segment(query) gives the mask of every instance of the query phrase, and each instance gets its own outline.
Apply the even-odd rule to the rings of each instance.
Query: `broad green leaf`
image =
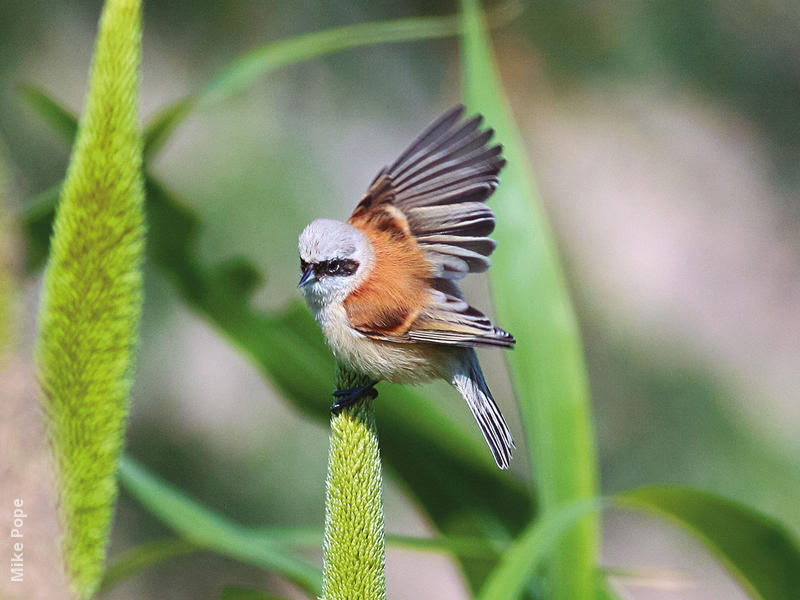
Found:
[[[481,112],[496,132],[508,161],[496,193],[490,201],[497,218],[494,235],[498,243],[489,277],[499,325],[513,333],[517,340],[516,348],[506,354],[517,399],[523,421],[541,508],[545,513],[596,495],[596,466],[587,381],[580,334],[559,262],[558,253],[538,195],[520,133],[515,125],[498,73],[477,0],[462,0],[464,22],[463,51],[463,72],[465,101],[470,110]],[[598,527],[595,515],[588,515],[565,536],[550,565],[548,593],[557,600],[585,600],[594,596],[594,566],[598,542]]]
[[[220,600],[286,600],[285,598],[276,596],[265,592],[249,589],[237,587],[227,587],[222,592],[220,596]]]
[[[153,475],[129,457],[125,457],[120,464],[120,480],[127,490],[154,515],[188,541],[200,547],[261,567],[277,571],[309,593],[318,596],[321,590],[321,574],[317,568],[296,557],[280,544],[271,541],[264,535],[254,535],[246,529],[210,511],[187,497],[173,487]]]
[[[600,498],[590,500],[585,500],[545,513],[525,529],[501,557],[497,566],[486,581],[478,600],[513,600],[520,596],[538,568],[551,560],[561,538],[585,516],[602,510],[611,504],[611,500]]]
[[[139,0],[106,0],[100,20],[84,116],[81,121],[57,211],[43,285],[35,353],[45,422],[58,478],[62,557],[74,597],[92,598],[100,582],[117,492],[115,475],[124,440],[142,300],[142,261],[144,254],[144,197],[141,169],[141,140],[138,128],[138,95],[141,30],[141,6]],[[62,130],[70,130],[56,106],[45,110]]]
[[[687,488],[667,486],[638,488],[618,495],[624,506],[643,510],[663,517],[693,534],[715,555],[752,597],[764,600],[792,600],[797,598],[800,587],[800,545],[784,526],[746,506],[714,494]]]

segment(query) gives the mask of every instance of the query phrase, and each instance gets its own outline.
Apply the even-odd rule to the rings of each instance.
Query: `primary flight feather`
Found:
[[[489,236],[495,225],[494,215],[485,202],[499,185],[498,175],[505,163],[500,145],[489,145],[492,129],[481,130],[482,116],[463,119],[464,106],[457,106],[431,124],[392,165],[380,171],[346,223],[327,219],[315,220],[301,233],[299,243],[302,276],[299,286],[338,362],[376,381],[416,383],[440,377],[451,383],[465,399],[500,469],[508,467],[514,445],[509,429],[486,384],[474,348],[478,346],[514,347],[514,338],[465,301],[456,281],[468,273],[487,271],[495,243]],[[355,390],[336,404],[339,408],[364,390]]]

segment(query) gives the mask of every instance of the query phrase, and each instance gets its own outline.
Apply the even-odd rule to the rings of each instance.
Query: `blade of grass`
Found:
[[[141,571],[171,559],[192,553],[211,550],[181,538],[173,538],[141,544],[132,548],[114,559],[105,571],[99,592],[103,593],[111,589],[119,583],[135,575]],[[430,553],[444,553],[459,557],[472,558],[495,562],[499,557],[504,544],[496,540],[484,538],[461,536],[443,536],[432,538],[426,538],[387,534],[386,543],[389,548]],[[290,548],[320,548],[324,533],[319,529],[297,528],[267,528],[247,531],[256,539],[262,536],[270,543],[274,543]]]
[[[359,24],[315,32],[270,43],[252,50],[236,58],[215,77],[198,93],[177,101],[161,111],[147,127],[144,136],[144,157],[146,163],[157,153],[172,133],[195,108],[207,108],[245,89],[259,79],[280,68],[329,54],[368,45],[437,39],[458,35],[461,25],[459,16],[430,16]],[[522,6],[518,0],[512,0],[490,10],[487,17],[492,26],[501,25],[513,19],[521,12]]]
[[[131,577],[143,570],[156,565],[169,559],[200,551],[205,549],[193,542],[183,539],[166,539],[139,545],[119,556],[106,568],[98,591],[99,595],[108,591],[122,581]]]
[[[26,251],[26,269],[28,273],[38,270],[44,263],[47,258],[54,217],[54,210],[61,192],[62,184],[60,183],[40,193],[26,204],[20,220],[24,229],[27,244]]]
[[[151,158],[159,151],[168,140],[174,130],[188,115],[194,107],[196,100],[190,96],[174,102],[157,113],[147,125],[143,134],[144,145],[143,150],[143,159],[146,166]]]
[[[587,382],[580,335],[559,263],[557,250],[538,195],[520,134],[515,125],[494,63],[494,59],[477,0],[462,0],[465,32],[463,38],[463,73],[466,104],[472,109],[480,111],[497,131],[498,140],[504,144],[508,165],[501,176],[502,182],[493,198],[493,207],[497,217],[496,237],[498,244],[489,273],[492,292],[500,325],[513,333],[518,341],[516,348],[507,354],[514,388],[523,419],[541,508],[545,513],[576,501],[596,496],[596,469]],[[563,540],[550,567],[549,580],[551,597],[560,600],[582,600],[595,596],[593,576],[598,535],[597,521],[593,515],[587,515]]]
[[[296,557],[279,544],[271,541],[264,535],[255,536],[248,530],[210,511],[187,497],[173,487],[153,475],[129,457],[124,457],[120,465],[120,480],[127,490],[156,517],[194,545],[264,568],[276,571],[315,597],[321,593],[321,573],[317,568]]]
[[[596,513],[611,505],[611,499],[597,498],[576,502],[545,513],[525,529],[502,556],[498,565],[487,580],[479,596],[479,600],[510,600],[518,598],[538,567],[546,563],[557,547],[559,540],[585,516]]]
[[[278,68],[327,54],[366,45],[434,39],[457,35],[460,31],[461,23],[458,15],[418,17],[352,25],[303,35],[271,43],[248,52],[235,60],[215,77],[199,94],[198,101],[199,106],[207,106],[218,102],[248,87],[257,79]],[[518,2],[509,2],[492,11],[492,20],[496,23],[503,23],[517,15],[521,7]]]
[[[23,100],[53,128],[62,138],[71,143],[75,138],[78,128],[77,120],[70,111],[44,91],[33,85],[25,85],[20,89]]]

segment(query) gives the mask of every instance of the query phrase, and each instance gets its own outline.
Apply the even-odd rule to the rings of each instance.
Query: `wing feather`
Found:
[[[494,230],[495,220],[491,211],[484,203],[478,202],[471,203],[463,203],[459,215],[453,215],[447,206],[428,206],[409,208],[405,214],[411,229],[417,232],[417,236],[436,235],[446,235],[477,236],[486,237]]]
[[[409,310],[393,319],[365,310],[359,330],[370,336],[400,342],[427,342],[461,346],[484,345],[510,347],[516,342],[510,334],[494,326],[485,315],[465,302],[455,282],[469,273],[486,271],[491,263],[489,257],[497,245],[489,236],[495,225],[495,216],[485,203],[499,184],[498,175],[505,163],[500,145],[489,145],[493,129],[481,129],[482,119],[480,115],[463,120],[464,106],[457,106],[434,122],[389,166],[380,171],[352,214],[348,223],[365,231],[369,237],[398,248],[402,245],[407,256],[416,252],[427,264],[427,295],[430,299],[412,319]]]
[[[469,347],[478,346],[496,346],[510,348],[516,343],[512,335],[504,330],[493,325],[488,317],[459,297],[436,290],[433,294],[434,301],[415,319],[406,335],[413,340]]]

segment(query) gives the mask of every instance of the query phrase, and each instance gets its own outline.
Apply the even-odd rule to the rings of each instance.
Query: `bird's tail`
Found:
[[[478,424],[499,468],[504,469],[508,468],[515,445],[508,427],[486,383],[474,350],[469,349],[462,360],[454,370],[452,376],[451,383],[463,396]]]

